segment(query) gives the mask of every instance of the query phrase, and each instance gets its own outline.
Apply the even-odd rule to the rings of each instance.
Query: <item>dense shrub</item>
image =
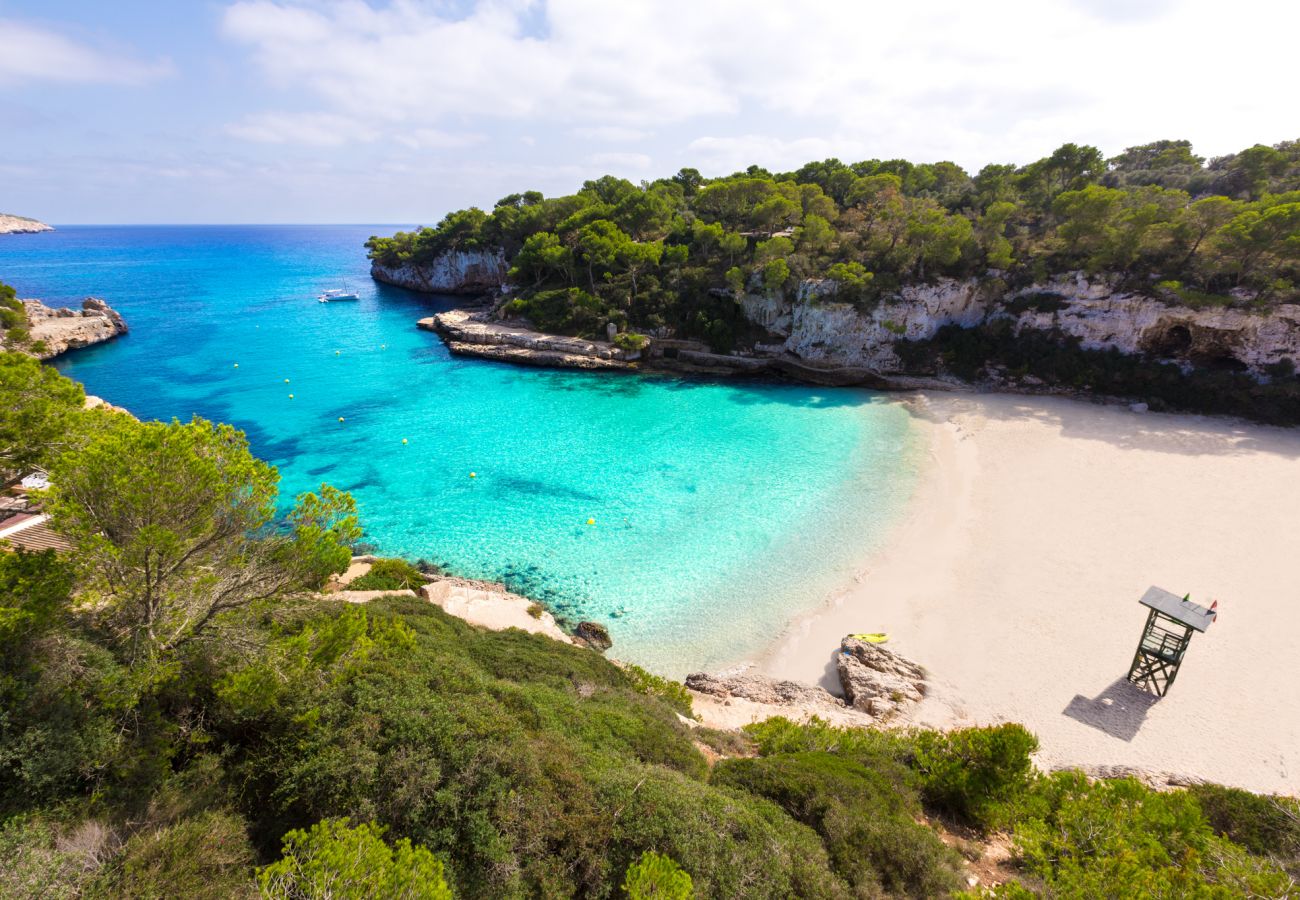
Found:
[[[751,759],[721,761],[714,769],[714,782],[735,787],[772,800],[797,820],[813,828],[821,836],[836,872],[846,879],[859,895],[874,895],[883,890],[890,894],[922,898],[941,895],[958,885],[957,860],[930,829],[914,821],[920,809],[914,794],[905,787],[905,771],[888,759],[873,758],[870,764],[824,752],[808,752]]]
[[[1213,784],[1199,784],[1190,788],[1190,793],[1198,800],[1209,823],[1216,833],[1244,847],[1252,853],[1287,858],[1300,856],[1300,803],[1292,798],[1256,795],[1244,790]]]
[[[683,683],[662,677],[633,664],[624,664],[622,667],[634,689],[642,693],[659,698],[682,715],[689,717],[694,717],[690,694]]]
[[[425,578],[417,567],[400,558],[378,559],[365,574],[355,579],[347,586],[349,590],[357,590],[361,591],[417,589],[425,583]]]
[[[1187,791],[1156,792],[1129,778],[1091,783],[1079,773],[1060,773],[1045,779],[1035,790],[1048,804],[1045,815],[1026,819],[1015,827],[1014,848],[1023,865],[1044,882],[1050,895],[1066,897],[1178,897],[1286,896],[1294,886],[1289,876],[1274,865],[1249,859],[1234,846],[1215,838],[1195,796]]]
[[[1022,726],[1015,724],[944,732],[922,731],[915,736],[913,764],[924,799],[930,804],[958,815],[975,825],[986,828],[1002,826],[1013,814],[1012,805],[1024,797],[1032,783],[1034,772],[1031,755],[1038,747],[1037,739]]]
[[[938,367],[969,381],[984,378],[990,365],[1004,367],[1012,377],[1034,376],[1050,386],[1145,401],[1154,409],[1238,415],[1270,423],[1288,425],[1300,423],[1300,379],[1283,372],[1265,384],[1245,372],[1201,367],[1186,371],[1176,365],[1114,350],[1083,349],[1078,338],[1062,334],[1032,330],[1015,333],[1009,320],[999,320],[969,329],[954,325],[943,326],[929,341],[900,342],[898,351],[906,367],[919,371]]]
[[[135,898],[158,898],[186,897],[195,900],[224,900],[257,895],[249,874],[254,858],[242,819],[229,813],[209,811],[161,828],[138,833],[127,841],[108,875],[101,880],[115,896]]]

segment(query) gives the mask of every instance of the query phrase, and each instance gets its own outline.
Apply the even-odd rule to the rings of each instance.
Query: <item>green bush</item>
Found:
[[[378,559],[366,573],[347,585],[348,590],[392,590],[417,589],[426,582],[420,570],[405,560],[397,558]]]
[[[913,761],[923,798],[928,803],[955,814],[981,828],[997,827],[1006,823],[1013,814],[1012,806],[1024,797],[1032,783],[1034,773],[1031,755],[1038,747],[1037,739],[1022,726],[1015,724],[945,732],[923,731],[916,734]]]
[[[628,352],[638,352],[645,349],[650,344],[650,339],[646,336],[642,334],[631,332],[622,332],[615,335],[613,342],[618,348]]]
[[[692,880],[671,858],[652,851],[645,851],[638,861],[628,867],[622,887],[631,900],[690,900],[694,895]]]
[[[906,786],[906,771],[891,759],[874,758],[868,764],[833,754],[815,751],[755,759],[723,760],[714,769],[713,782],[741,789],[776,802],[795,819],[814,829],[822,838],[835,871],[849,883],[858,895],[888,894],[922,898],[942,895],[958,886],[958,859],[929,828],[914,821],[920,810],[915,794]]]
[[[756,742],[761,755],[821,751],[850,756],[868,755],[902,761],[911,756],[911,740],[900,732],[870,729],[838,727],[814,716],[807,723],[799,724],[783,717],[774,717],[744,727],[744,732]]]
[[[250,876],[254,855],[242,820],[237,816],[218,811],[209,811],[165,827],[135,834],[124,846],[108,877],[102,880],[115,896],[154,900],[182,897],[198,900],[218,900],[255,896],[256,892]]]
[[[1199,784],[1189,788],[1190,793],[1198,800],[1209,823],[1216,833],[1258,855],[1273,855],[1284,857],[1300,855],[1300,803],[1292,798],[1256,795],[1244,790],[1213,784]]]
[[[367,900],[371,898],[399,898],[403,900],[450,900],[452,895],[444,880],[442,863],[423,847],[413,846],[408,839],[400,839],[391,847],[381,839],[384,829],[365,823],[352,828],[346,819],[330,819],[316,824],[306,831],[291,831],[284,837],[284,855],[279,861],[258,870],[258,883],[263,897],[278,900]]]
[[[676,711],[689,718],[694,717],[690,694],[681,682],[661,677],[633,664],[624,664],[623,669],[634,689],[644,694],[661,699]]]
[[[1187,791],[1157,792],[1132,779],[1091,782],[1079,772],[1064,772],[1045,778],[1035,791],[1049,804],[1045,816],[1029,818],[1016,826],[1013,845],[1022,865],[1043,881],[1050,897],[1194,897],[1285,896],[1295,885],[1277,866],[1250,858],[1230,844],[1215,838],[1195,796]]]
[[[61,849],[56,842],[57,830],[56,825],[40,814],[28,814],[0,821],[0,896],[12,900],[70,900],[83,896],[96,875],[94,861],[69,849]]]

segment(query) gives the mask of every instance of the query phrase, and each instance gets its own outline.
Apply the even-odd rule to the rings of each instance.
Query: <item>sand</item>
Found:
[[[930,439],[929,464],[909,512],[884,549],[867,561],[855,584],[791,626],[756,664],[761,673],[837,687],[832,659],[841,636],[856,631],[888,631],[892,648],[924,664],[932,674],[932,692],[909,717],[917,724],[939,727],[1019,721],[1039,735],[1041,767],[1080,766],[1094,772],[1120,766],[1215,781],[1262,792],[1300,793],[1300,432],[1220,419],[1147,413],[1062,399],[985,395],[918,395],[906,401]],[[1152,583],[1205,604],[1218,598],[1220,617],[1205,635],[1195,635],[1175,686],[1158,702],[1124,681],[1147,613],[1136,601]]]

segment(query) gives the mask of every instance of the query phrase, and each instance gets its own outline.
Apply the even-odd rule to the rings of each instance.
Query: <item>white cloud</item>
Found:
[[[603,152],[589,155],[586,160],[592,165],[599,167],[603,167],[622,172],[631,170],[642,171],[649,169],[652,163],[652,157],[644,153],[628,152]]]
[[[436,5],[400,0],[379,7],[357,0],[305,5],[277,0],[241,0],[226,9],[222,26],[227,37],[249,48],[262,74],[278,89],[311,95],[313,104],[389,135],[486,129],[495,121],[528,122],[531,136],[625,142],[672,141],[725,167],[744,161],[779,168],[819,155],[948,158],[972,168],[990,161],[1028,161],[1069,140],[1099,144],[1107,152],[1161,137],[1187,137],[1207,155],[1295,137],[1289,40],[1300,28],[1300,4],[1238,0],[1229,16],[1212,0],[1157,0],[1136,14],[1121,0],[1004,0],[995,8],[962,0],[917,0],[904,4],[834,0],[756,4],[742,0],[626,0],[482,0],[454,18]]]
[[[768,136],[750,134],[734,137],[702,137],[691,142],[687,148],[691,158],[698,161],[697,168],[712,176],[727,174],[758,164],[770,169],[779,171],[797,168],[808,161],[837,156],[852,160],[860,159],[867,151],[861,143],[851,139],[807,138],[784,140]]]
[[[353,142],[370,142],[377,138],[375,132],[351,117],[328,113],[284,113],[270,112],[251,115],[226,127],[227,132],[236,137],[259,143],[282,144],[297,143],[323,147],[338,146]]]
[[[650,137],[652,133],[643,129],[620,126],[589,126],[574,129],[573,134],[579,138],[616,143],[620,143],[641,141]]]
[[[138,60],[128,55],[80,43],[51,30],[12,19],[0,19],[0,87],[36,82],[97,83],[136,85],[151,81],[171,73],[172,65],[166,59],[149,62]]]

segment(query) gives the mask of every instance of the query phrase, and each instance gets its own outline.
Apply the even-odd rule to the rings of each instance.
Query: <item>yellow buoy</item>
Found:
[[[402,444],[407,444],[408,442],[406,438],[403,438],[402,440]]]
[[[340,355],[340,351],[336,350],[335,352],[336,356]]]
[[[285,380],[284,378],[284,383],[290,383],[290,379],[286,378]]]
[[[238,368],[239,366],[239,364],[238,363],[234,363],[233,366],[234,368]]]
[[[476,478],[476,472],[472,472],[468,474],[470,478]]]
[[[386,344],[381,344],[381,349],[386,349]]]
[[[342,423],[345,421],[344,417],[339,417],[338,420],[341,424]]]
[[[293,395],[292,393],[288,395],[288,398],[292,400],[293,398],[294,400],[294,393]]]
[[[588,526],[589,525],[594,525],[595,523],[595,519],[590,517],[587,521]]]

